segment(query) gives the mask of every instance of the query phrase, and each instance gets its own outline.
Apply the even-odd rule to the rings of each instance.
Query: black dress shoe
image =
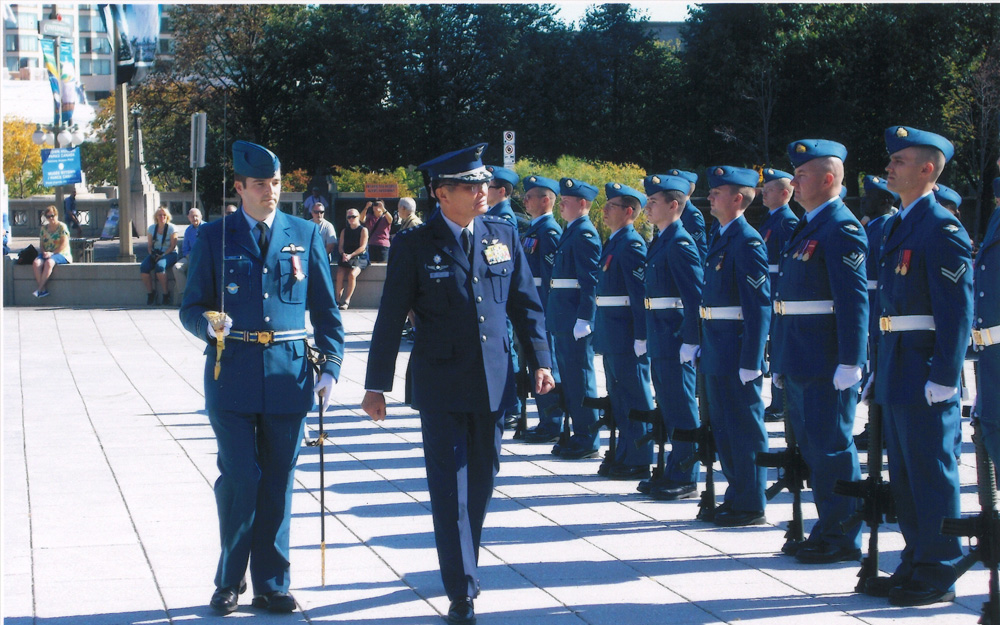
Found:
[[[210,606],[216,611],[225,614],[231,613],[237,609],[238,605],[238,596],[246,591],[247,587],[245,580],[243,580],[239,587],[222,587],[215,590],[210,602]]]
[[[801,549],[809,546],[811,544],[806,540],[800,541],[791,539],[787,539],[780,550],[782,554],[794,557],[798,552]]]
[[[524,437],[524,441],[528,443],[535,444],[553,443],[558,441],[560,436],[560,432],[552,432],[544,428],[537,427],[528,430]]]
[[[823,542],[813,542],[815,543],[801,546],[796,552],[795,557],[799,562],[807,564],[826,564],[844,561],[858,561],[862,558],[860,549],[843,547],[839,547]]]
[[[649,465],[634,465],[620,464],[611,468],[607,477],[613,480],[629,480],[647,478],[650,476],[650,472]]]
[[[644,479],[639,482],[637,486],[637,491],[643,494],[649,495],[652,490],[658,488],[663,488],[675,485],[675,484],[661,475],[657,475],[655,469],[652,474],[648,479]]]
[[[650,496],[656,500],[667,501],[691,498],[697,496],[697,485],[694,483],[670,483],[658,487],[654,487],[650,492]]]
[[[472,597],[465,597],[451,602],[446,620],[450,625],[474,625],[476,621]]]
[[[717,510],[713,521],[716,526],[723,527],[734,527],[758,525],[762,525],[766,523],[766,519],[763,511],[757,511]]]
[[[764,417],[764,422],[778,422],[783,421],[784,417],[784,413],[774,410],[770,406],[765,410]]]
[[[892,590],[903,585],[904,581],[895,575],[888,577],[871,577],[867,579],[865,586],[862,592],[869,596],[884,598],[889,597]]]
[[[272,591],[264,594],[255,596],[252,602],[253,607],[266,610],[273,613],[291,613],[297,608],[293,598],[288,592]]]
[[[513,430],[517,428],[518,417],[515,415],[506,414],[504,418],[504,430]]]
[[[893,588],[889,593],[889,601],[891,605],[904,607],[929,605],[934,603],[955,601],[955,592],[950,590],[942,590],[933,588],[919,581],[911,580],[900,586]]]
[[[562,448],[559,453],[559,456],[564,459],[569,459],[571,460],[598,457],[600,450],[572,443],[571,441],[567,446]]]

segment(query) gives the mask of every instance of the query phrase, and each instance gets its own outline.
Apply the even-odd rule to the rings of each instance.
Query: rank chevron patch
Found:
[[[953,282],[957,284],[958,280],[962,277],[967,270],[967,266],[964,262],[954,271],[949,271],[946,267],[941,267],[941,271],[942,275]]]
[[[762,274],[758,279],[751,278],[748,274],[747,279],[749,284],[755,289],[759,289],[765,282],[767,278],[767,274]]]
[[[842,260],[846,264],[853,269],[858,269],[864,262],[865,258],[863,254],[857,251],[848,256],[844,256]]]

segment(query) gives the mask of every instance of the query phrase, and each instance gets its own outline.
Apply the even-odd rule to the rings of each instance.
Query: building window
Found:
[[[21,35],[19,38],[19,47],[21,51],[33,52],[39,49],[38,35]]]
[[[93,75],[92,65],[92,61],[89,59],[80,59],[80,72],[81,76]]]
[[[28,67],[35,67],[35,68],[39,67],[39,60],[36,58],[19,58],[19,65],[21,68]]]
[[[18,51],[18,35],[8,34],[5,37],[5,52],[14,52]]]
[[[93,61],[94,74],[99,75],[111,75],[111,61],[108,59],[97,59]]]
[[[165,13],[162,13],[160,19],[160,33],[172,33],[173,31],[172,23],[169,15]]]
[[[6,65],[6,69],[10,72],[17,72],[19,68],[18,67],[18,56],[7,56],[5,60]]]
[[[92,20],[92,26],[94,31],[100,33],[106,33],[107,31],[103,19],[97,18]]]
[[[79,29],[80,33],[92,31],[92,20],[91,16],[83,15],[79,15]]]
[[[158,41],[158,54],[173,55],[174,53],[174,40],[170,39],[160,38]]]
[[[23,29],[27,29],[37,31],[38,27],[38,17],[36,14],[32,13],[21,12],[20,6],[17,16],[17,20],[18,28]]]
[[[106,37],[97,37],[92,40],[92,48],[94,52],[102,54],[111,54],[112,50],[110,40]]]
[[[88,37],[79,37],[79,53],[84,54],[93,52],[92,43],[92,39]]]

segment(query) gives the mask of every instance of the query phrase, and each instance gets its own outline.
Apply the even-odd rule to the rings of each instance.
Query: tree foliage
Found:
[[[41,184],[42,176],[40,147],[33,142],[31,137],[35,130],[34,126],[26,119],[15,116],[4,116],[3,121],[3,173],[12,193],[21,198],[46,191]]]

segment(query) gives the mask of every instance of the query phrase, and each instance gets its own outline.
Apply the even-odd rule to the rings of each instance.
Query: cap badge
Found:
[[[897,137],[907,137],[909,133],[908,132],[905,127],[898,127],[896,133],[895,133]]]
[[[567,180],[565,184],[566,187],[571,188],[575,185],[574,184],[573,180]]]
[[[536,177],[532,176],[531,175],[528,179],[529,182],[534,182],[536,181]]]
[[[796,145],[795,151],[798,153],[804,153],[807,151],[807,147],[803,144],[800,143]]]
[[[880,183],[881,181],[879,177],[875,176],[871,180],[875,183]]]
[[[718,169],[717,167],[714,173],[714,174],[718,176],[724,175],[725,172],[724,171],[720,166]]]
[[[660,182],[660,178],[657,176],[653,176],[651,179],[651,181],[655,184],[659,184]]]
[[[768,176],[769,175],[773,175],[774,174],[774,170],[769,168],[767,171]]]
[[[621,185],[618,183],[614,183],[613,186],[613,188],[617,190],[620,189],[621,189]]]

